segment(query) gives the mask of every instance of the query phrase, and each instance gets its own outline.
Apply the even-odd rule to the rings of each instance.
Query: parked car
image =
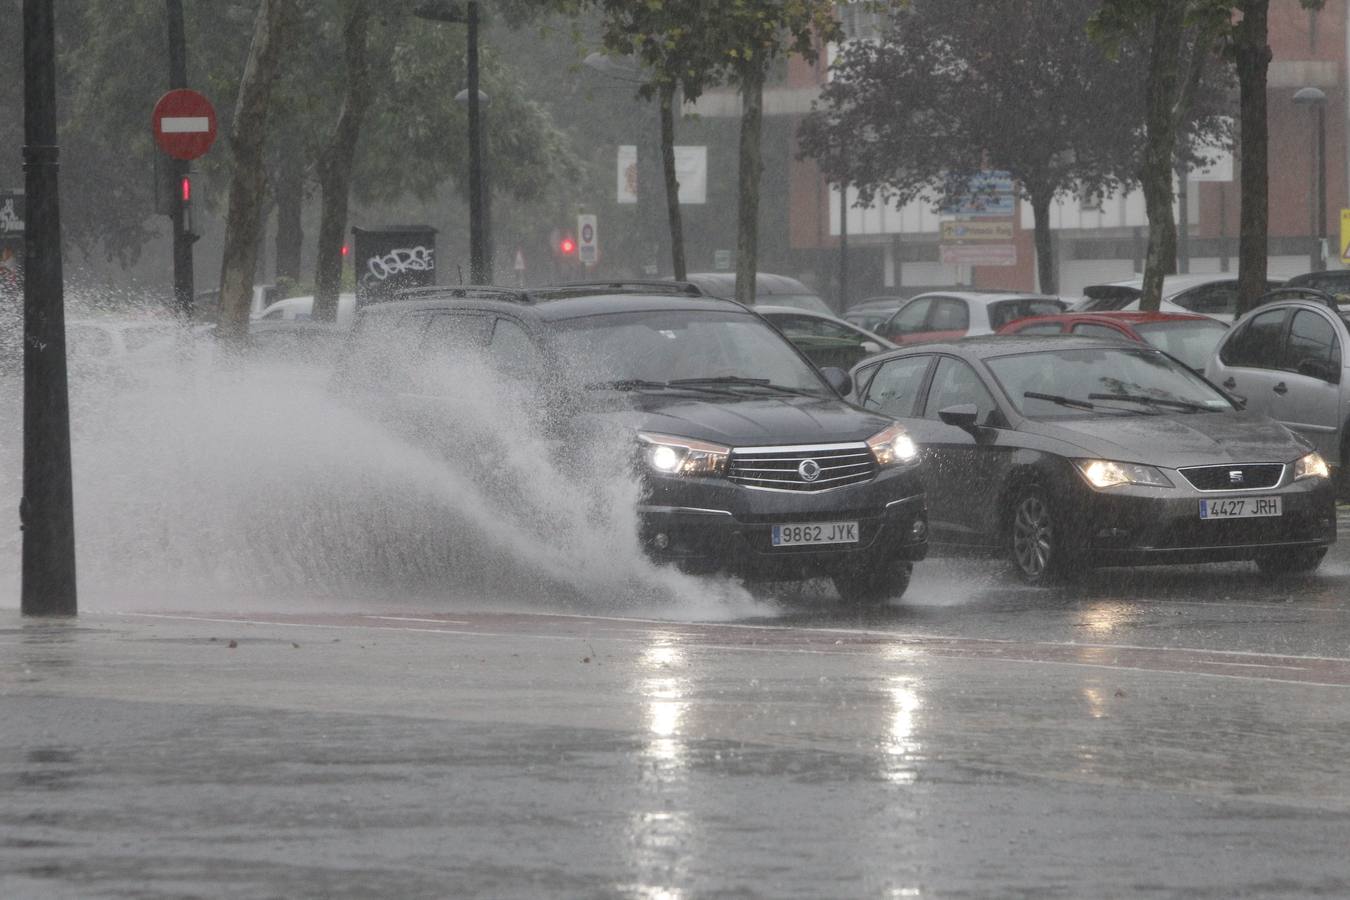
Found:
[[[252,322],[304,321],[312,317],[314,298],[311,294],[283,299],[273,303],[251,318]],[[344,292],[339,295],[339,302],[336,319],[336,324],[340,327],[347,328],[351,326],[354,320],[356,310],[355,293]]]
[[[1341,269],[1304,273],[1293,277],[1284,282],[1284,287],[1292,288],[1297,287],[1318,289],[1336,296],[1350,296],[1350,269]]]
[[[1227,326],[1211,317],[1186,313],[1136,312],[1103,312],[1099,313],[1072,313],[1023,319],[1002,327],[998,333],[1031,335],[1068,334],[1108,338],[1114,337],[1152,345],[1175,357],[1197,372],[1203,372],[1218,342],[1227,331]]]
[[[797,308],[830,315],[834,314],[829,305],[813,291],[797,279],[779,275],[761,272],[756,275],[756,289],[755,302]],[[696,285],[705,295],[725,299],[735,299],[735,284],[736,276],[734,272],[689,273],[684,281]]]
[[[640,540],[652,558],[695,572],[728,571],[749,579],[778,581],[828,575],[845,601],[878,602],[904,593],[912,563],[926,554],[926,514],[916,446],[892,418],[857,409],[839,396],[852,388],[846,373],[836,369],[818,370],[761,317],[733,302],[699,295],[687,285],[575,285],[528,291],[448,288],[362,309],[336,375],[335,389],[372,414],[407,416],[423,440],[452,439],[464,431],[468,404],[481,401],[460,377],[424,381],[418,376],[423,360],[466,356],[521,386],[528,397],[549,397],[542,427],[558,447],[586,446],[589,436],[615,428],[630,435],[632,464],[641,483]],[[612,462],[616,478],[631,465],[627,455]]]
[[[821,368],[833,366],[846,371],[865,358],[896,347],[892,343],[872,333],[831,315],[817,313],[791,307],[761,306],[757,304],[755,310],[783,333],[808,359]]]
[[[1162,299],[1159,312],[1190,312],[1209,316],[1229,324],[1233,322],[1237,305],[1237,278],[1208,274],[1164,276]],[[1142,289],[1142,276],[1131,279],[1107,284],[1091,285],[1084,289],[1084,298],[1072,307],[1072,312],[1093,312],[1138,310]],[[1280,285],[1281,281],[1267,280],[1267,289],[1272,290]]]
[[[906,302],[903,297],[870,297],[850,307],[842,314],[842,318],[863,329],[874,332],[883,324]]]
[[[1209,380],[1244,399],[1249,409],[1278,420],[1313,444],[1341,473],[1343,483],[1350,464],[1350,378],[1346,378],[1346,348],[1350,343],[1346,309],[1325,292],[1304,288],[1286,288],[1268,294],[1257,307],[1242,317],[1220,343],[1205,371]]]
[[[1057,297],[1018,293],[969,291],[965,292],[935,292],[918,295],[897,310],[888,321],[877,329],[878,334],[898,344],[953,340],[961,337],[992,334],[1008,323],[1026,317],[1059,313],[1065,309],[1065,303]]]
[[[1154,348],[1120,341],[1066,336],[1002,336],[902,349],[867,360],[853,371],[860,406],[900,421],[923,448],[932,544],[948,551],[1008,554],[1016,571],[1029,583],[1048,582],[1089,566],[1253,560],[1266,573],[1303,572],[1316,568],[1336,534],[1334,495],[1324,459],[1308,441],[1257,411],[1244,411],[1204,379]]]

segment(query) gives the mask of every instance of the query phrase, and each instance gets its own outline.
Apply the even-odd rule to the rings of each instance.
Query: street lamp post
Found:
[[[480,242],[484,279],[483,284],[492,284],[495,278],[495,249],[493,237],[492,214],[492,192],[489,171],[489,154],[480,153],[478,172],[480,198],[479,202]],[[488,132],[482,111],[492,104],[489,95],[479,89],[477,96],[477,104],[480,110],[480,145],[486,150]],[[465,89],[460,91],[455,97],[456,103],[469,106],[469,91]]]
[[[1323,271],[1326,267],[1325,241],[1327,236],[1325,175],[1326,155],[1325,109],[1326,94],[1316,87],[1305,87],[1295,93],[1293,98],[1294,104],[1311,107],[1314,113],[1315,135],[1315,156],[1312,168],[1309,203],[1310,229],[1312,236],[1309,254],[1311,271]]]
[[[484,232],[484,190],[482,168],[478,38],[479,22],[479,2],[470,0],[462,4],[445,0],[429,0],[414,8],[414,15],[432,21],[466,24],[466,39],[467,95],[469,140],[469,211],[470,263],[471,281],[475,284],[490,284],[492,277],[489,258],[485,251]]]

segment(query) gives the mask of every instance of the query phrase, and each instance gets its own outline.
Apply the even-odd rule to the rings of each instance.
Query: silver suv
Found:
[[[1350,379],[1347,375],[1344,348],[1350,344],[1350,311],[1339,306],[1329,294],[1307,289],[1283,289],[1266,296],[1270,298],[1238,320],[1218,346],[1204,373],[1212,382],[1245,399],[1249,409],[1272,417],[1309,440],[1328,462],[1344,471],[1350,462],[1347,452],[1347,420],[1350,416]]]

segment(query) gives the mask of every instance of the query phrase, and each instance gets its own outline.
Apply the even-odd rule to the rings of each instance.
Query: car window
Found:
[[[771,317],[771,321],[789,338],[820,337],[854,341],[862,340],[862,336],[846,326],[830,320],[812,316],[798,316],[784,315]]]
[[[977,423],[983,425],[990,424],[996,410],[994,399],[973,368],[963,361],[950,357],[940,357],[924,410],[924,418],[937,420],[941,410],[961,404],[974,404],[977,409]]]
[[[542,373],[541,359],[538,349],[525,330],[519,323],[508,319],[496,319],[488,351],[489,362],[499,372],[508,378],[520,381],[536,381]]]
[[[921,332],[924,328],[928,313],[934,301],[930,298],[917,298],[899,310],[886,327],[886,335],[901,335]]]
[[[932,356],[922,355],[900,358],[884,363],[869,385],[863,403],[864,407],[877,410],[896,417],[913,417],[923,378]]]
[[[1093,323],[1078,323],[1073,326],[1073,333],[1081,336],[1097,338],[1126,339],[1127,335],[1114,327]]]
[[[1284,330],[1288,317],[1288,309],[1278,308],[1259,313],[1240,326],[1239,330],[1225,345],[1219,356],[1224,365],[1253,368],[1279,368]]]
[[[1294,314],[1290,329],[1284,363],[1284,368],[1301,374],[1326,380],[1338,380],[1341,367],[1341,349],[1334,327],[1324,315],[1308,310],[1298,310]]]
[[[990,304],[988,311],[991,329],[996,330],[1015,320],[1036,316],[1060,314],[1064,309],[1064,304],[1057,300],[1046,298],[1023,298],[1019,299],[1001,301]]]
[[[283,307],[276,307],[262,315],[259,319],[273,321],[283,319],[287,310]]]
[[[1217,284],[1206,285],[1183,292],[1171,298],[1172,302],[1190,311],[1203,314],[1231,314],[1236,310],[1237,288],[1235,283],[1225,282]]]
[[[936,331],[966,331],[969,326],[969,311],[966,303],[962,300],[951,298],[943,298],[936,301],[929,319],[929,330]]]
[[[1049,322],[1045,323],[1035,323],[1015,328],[1013,333],[1024,335],[1057,335],[1063,333],[1063,327],[1062,323],[1056,322]]]

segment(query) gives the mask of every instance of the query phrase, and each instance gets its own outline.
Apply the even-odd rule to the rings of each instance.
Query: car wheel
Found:
[[[1062,579],[1066,570],[1063,536],[1052,507],[1043,490],[1033,486],[1019,493],[1012,506],[1009,518],[1009,542],[1012,563],[1018,574],[1027,584],[1048,584]]]
[[[841,600],[847,604],[857,606],[880,606],[893,599],[899,599],[907,589],[912,571],[912,563],[897,563],[889,565],[882,565],[859,571],[842,572],[833,576],[833,583]]]
[[[1267,576],[1276,576],[1311,573],[1319,567],[1327,552],[1327,547],[1321,547],[1290,552],[1266,554],[1256,557],[1255,562],[1260,572]]]

